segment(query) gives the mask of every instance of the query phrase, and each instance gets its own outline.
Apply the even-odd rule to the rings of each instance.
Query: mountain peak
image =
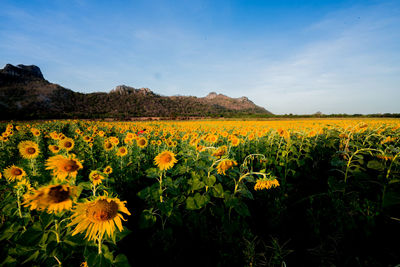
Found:
[[[211,92],[204,98],[209,99],[213,99],[217,97],[219,95],[215,92]]]
[[[144,95],[150,95],[155,94],[148,88],[142,88],[136,89],[136,88],[124,85],[119,85],[114,88],[116,89],[111,90],[110,93],[116,93],[122,95],[138,94],[137,93]]]
[[[0,69],[0,74],[1,74],[14,77],[20,79],[26,79],[37,78],[43,80],[44,80],[44,78],[40,68],[34,65],[26,65],[20,64],[16,66],[15,66],[11,64],[6,64],[6,66],[2,69]]]

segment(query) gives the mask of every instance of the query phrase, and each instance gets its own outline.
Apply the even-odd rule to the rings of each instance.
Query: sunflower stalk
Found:
[[[58,263],[59,266],[63,266],[62,265],[61,261],[56,257],[58,256],[53,255],[55,256],[53,256]]]
[[[60,243],[60,238],[58,229],[59,229],[58,221],[56,219],[54,220],[55,230],[54,232],[56,236],[57,243]]]
[[[21,204],[20,199],[20,189],[18,189],[17,192],[17,203],[18,207],[19,217],[22,218]]]
[[[92,191],[94,198],[96,195],[97,186],[93,184],[92,185]]]
[[[30,159],[30,166],[32,171],[32,175],[34,176],[38,175],[37,174],[35,166],[35,159]]]
[[[98,241],[98,254],[102,254],[102,237],[99,237],[97,241]]]
[[[162,194],[163,190],[162,185],[162,181],[163,173],[165,172],[161,172],[160,177],[160,178],[158,179],[159,183],[160,188],[159,186],[160,197],[160,201],[161,203],[163,202],[163,198]]]

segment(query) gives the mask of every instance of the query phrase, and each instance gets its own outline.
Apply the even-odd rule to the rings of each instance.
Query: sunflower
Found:
[[[111,174],[113,170],[111,166],[109,166],[109,165],[105,167],[103,171],[103,173],[107,174]]]
[[[31,131],[33,135],[37,137],[38,136],[40,136],[40,130],[35,128],[31,128]]]
[[[36,143],[32,141],[23,141],[18,144],[18,148],[20,153],[23,158],[28,159],[32,159],[36,158],[39,155],[40,151],[37,143]]]
[[[95,200],[84,203],[78,203],[76,207],[73,211],[72,220],[68,227],[76,225],[72,235],[75,235],[82,232],[86,232],[85,237],[89,240],[101,240],[106,232],[109,237],[113,237],[117,226],[119,231],[123,231],[122,220],[125,220],[120,212],[130,215],[130,213],[125,206],[126,201],[121,201],[117,198],[111,198],[107,196],[98,196]]]
[[[64,150],[69,151],[73,149],[75,143],[73,139],[71,138],[66,138],[59,141],[60,150],[61,149],[66,149]]]
[[[28,179],[23,178],[22,179],[18,181],[16,185],[15,184],[14,188],[19,189],[26,189],[27,192],[29,192],[33,190],[33,188],[32,188],[30,183]]]
[[[123,146],[121,147],[119,147],[117,151],[116,155],[121,157],[126,156],[128,152],[127,147]]]
[[[60,151],[60,147],[56,145],[49,145],[48,147],[51,152],[54,153],[58,153]]]
[[[64,180],[65,179],[69,176],[73,178],[75,178],[79,169],[82,169],[83,167],[81,163],[78,159],[75,158],[75,155],[71,155],[67,157],[65,157],[61,155],[57,155],[49,158],[46,162],[47,170],[52,170],[53,172],[53,176],[60,180]]]
[[[136,140],[137,141],[137,145],[141,148],[143,148],[147,146],[148,142],[146,138],[142,137]]]
[[[97,185],[103,182],[101,181],[106,178],[102,175],[102,173],[96,170],[92,171],[91,171],[89,175],[89,178],[94,185]]]
[[[103,146],[106,151],[108,151],[112,150],[114,146],[113,145],[111,142],[105,141]]]
[[[173,152],[167,151],[163,151],[155,157],[154,162],[158,167],[161,170],[167,170],[173,167],[174,165],[177,161]]]
[[[213,156],[217,157],[219,158],[227,153],[227,146],[222,146],[218,148],[212,155]]]
[[[69,210],[72,208],[73,200],[76,196],[76,187],[67,185],[48,185],[36,190],[35,189],[33,194],[28,193],[24,195],[24,206],[26,207],[30,206],[30,210],[36,209],[39,210],[47,210],[48,213],[56,213],[60,212],[64,210]]]
[[[277,179],[269,180],[262,179],[258,179],[256,182],[255,187],[254,185],[254,190],[271,189],[269,188],[275,187],[273,188],[280,186],[280,185]]]
[[[59,138],[59,136],[57,132],[54,131],[50,133],[50,137],[54,140],[58,140]]]
[[[227,159],[223,159],[225,160],[220,161],[217,166],[217,170],[218,174],[223,174],[225,175],[227,170],[231,168],[232,167],[237,165],[237,162],[233,160]]]
[[[236,137],[233,137],[231,140],[231,145],[234,147],[238,146],[240,143],[240,139]]]
[[[26,172],[21,168],[17,166],[13,165],[11,166],[10,166],[4,170],[4,176],[8,181],[13,182],[16,180],[21,180],[25,175],[26,177]]]

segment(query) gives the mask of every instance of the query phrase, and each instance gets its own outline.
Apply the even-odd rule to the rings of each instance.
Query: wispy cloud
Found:
[[[400,112],[399,107],[394,111],[395,104],[392,97],[399,99],[400,95],[400,67],[397,62],[400,58],[400,52],[389,48],[392,44],[400,39],[400,35],[392,25],[400,25],[398,9],[389,11],[378,6],[367,10],[351,9],[330,14],[322,21],[316,23],[305,29],[308,34],[315,34],[324,38],[316,39],[298,48],[294,55],[265,66],[259,74],[258,81],[254,85],[251,96],[256,97],[264,93],[265,99],[262,104],[277,113],[312,113],[318,111],[329,113],[339,112],[337,107],[341,107],[342,112],[353,113],[392,112]],[[342,27],[343,22],[348,24]]]

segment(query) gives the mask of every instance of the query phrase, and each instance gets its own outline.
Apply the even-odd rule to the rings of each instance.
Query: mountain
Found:
[[[272,115],[272,113],[256,105],[246,97],[234,98],[212,92],[205,97],[183,96],[162,96],[146,88],[138,89],[124,85],[117,86],[108,93],[79,93],[50,82],[45,79],[39,67],[32,65],[20,65],[14,66],[8,63],[0,72],[0,119],[39,119],[62,118],[110,118],[153,117],[217,117],[221,116],[225,117],[255,115]]]

